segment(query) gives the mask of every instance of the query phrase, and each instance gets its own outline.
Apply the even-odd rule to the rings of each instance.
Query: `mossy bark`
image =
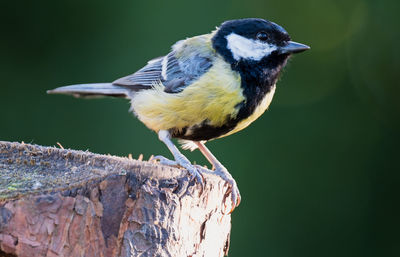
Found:
[[[224,256],[228,253],[231,222],[231,215],[225,213],[223,202],[226,197],[227,186],[224,181],[215,176],[206,173],[204,189],[188,176],[185,170],[161,165],[154,163],[112,156],[100,155],[86,152],[0,141],[0,256],[86,256]]]

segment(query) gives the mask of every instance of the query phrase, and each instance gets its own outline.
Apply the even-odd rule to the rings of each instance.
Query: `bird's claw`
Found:
[[[154,156],[151,161],[157,160],[161,164],[169,166],[183,167],[187,170],[191,177],[195,178],[200,185],[202,190],[204,189],[204,179],[202,173],[214,174],[222,178],[228,185],[228,189],[224,196],[224,213],[232,213],[235,208],[240,204],[241,198],[239,190],[237,185],[235,181],[231,175],[225,167],[217,167],[214,172],[209,171],[209,170],[198,165],[192,165],[188,159],[184,158],[180,158],[176,160],[171,160],[159,155],[160,156]]]
[[[201,186],[203,189],[204,185],[204,180],[202,175],[199,169],[195,168],[197,167],[193,165],[186,159],[172,160],[168,159],[165,157],[158,155],[159,156],[155,156],[150,160],[158,160],[160,164],[166,165],[169,166],[179,166],[185,168],[191,176],[195,178]]]
[[[240,205],[241,200],[241,196],[239,190],[235,181],[233,181],[233,183],[227,181],[230,187],[226,193],[225,196],[225,203],[224,201],[225,207],[225,211],[228,207],[226,203],[227,200],[226,200],[230,193],[231,197],[231,207],[229,212],[228,213],[228,214],[232,213],[235,208]]]
[[[181,166],[187,170],[191,176],[195,178],[197,182],[201,185],[202,189],[204,188],[204,179],[200,171],[194,166],[190,164],[188,165],[179,165]]]
[[[152,156],[151,161],[158,161],[160,164],[170,166],[179,166],[179,165],[176,161],[172,160],[169,159],[163,156],[159,155],[153,157]]]
[[[224,211],[228,210],[230,210],[226,212],[229,214],[232,213],[235,208],[240,204],[241,200],[241,196],[237,185],[236,182],[228,171],[224,167],[220,167],[215,170],[215,174],[219,176],[224,180],[225,180],[229,187],[225,194],[224,199],[224,207],[225,207]],[[228,201],[230,195],[230,203],[229,205]]]

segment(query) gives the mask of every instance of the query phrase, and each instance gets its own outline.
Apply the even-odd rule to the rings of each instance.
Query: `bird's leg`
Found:
[[[239,190],[235,181],[232,176],[228,171],[217,159],[210,151],[205,145],[203,142],[195,141],[194,142],[198,147],[201,152],[206,158],[213,166],[214,170],[214,173],[219,176],[223,179],[230,185],[230,189],[227,193],[227,194],[231,193],[231,198],[233,207],[231,211],[240,204],[241,198]]]
[[[199,171],[190,162],[179,150],[174,144],[171,139],[171,136],[169,132],[165,130],[160,130],[158,133],[159,138],[168,148],[173,155],[175,160],[175,161],[170,160],[162,156],[156,156],[153,158],[159,160],[161,164],[163,164],[173,166],[178,165],[188,170],[188,171],[192,176],[196,177],[197,181],[203,184],[203,179]]]

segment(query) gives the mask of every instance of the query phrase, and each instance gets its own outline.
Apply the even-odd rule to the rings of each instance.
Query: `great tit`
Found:
[[[213,32],[179,41],[173,45],[171,50],[167,55],[149,61],[146,66],[131,75],[118,79],[111,83],[80,84],[62,87],[47,91],[53,94],[70,94],[78,97],[97,96],[111,96],[128,98],[131,102],[131,111],[150,129],[157,133],[160,140],[164,142],[174,156],[174,162],[161,156],[156,157],[161,163],[182,166],[202,184],[203,180],[201,174],[205,170],[193,165],[178,149],[170,139],[175,137],[184,141],[184,148],[198,148],[213,166],[215,174],[222,177],[230,185],[226,195],[231,195],[232,211],[240,202],[240,194],[235,181],[227,170],[205,146],[205,142],[232,134],[242,130],[263,114],[270,104],[274,94],[279,75],[291,54],[297,53],[310,49],[306,45],[293,42],[285,29],[274,23],[263,19],[249,18],[227,21],[223,23]]]

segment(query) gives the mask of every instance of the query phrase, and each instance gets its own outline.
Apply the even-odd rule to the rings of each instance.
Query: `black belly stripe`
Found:
[[[206,141],[217,138],[229,132],[235,128],[239,120],[235,119],[231,119],[223,125],[218,127],[210,125],[208,121],[204,121],[200,124],[190,127],[184,128],[183,130],[171,129],[170,131],[173,137],[183,139],[195,141],[199,141],[206,140]],[[188,130],[191,132],[187,135]]]
[[[235,107],[239,109],[237,116],[235,118],[227,117],[226,123],[222,126],[216,127],[216,126],[209,125],[208,119],[199,124],[179,130],[172,128],[170,131],[173,137],[183,139],[197,141],[214,139],[222,136],[233,130],[239,122],[251,116],[267,94],[269,93],[279,77],[279,73],[282,67],[286,64],[287,56],[283,56],[282,59],[275,55],[273,59],[267,58],[257,62],[253,61],[241,61],[231,66],[232,69],[238,71],[240,74],[242,83],[241,84],[246,101]]]

